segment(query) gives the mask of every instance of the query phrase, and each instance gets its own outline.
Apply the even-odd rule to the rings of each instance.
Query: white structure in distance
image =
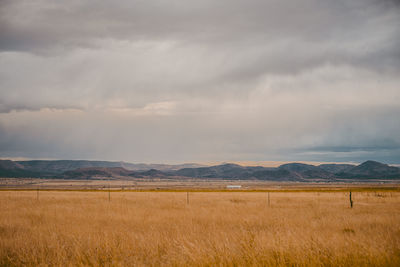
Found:
[[[240,189],[241,187],[241,185],[227,185],[227,189]]]

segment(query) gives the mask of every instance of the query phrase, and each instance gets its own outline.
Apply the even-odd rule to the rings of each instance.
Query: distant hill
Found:
[[[28,170],[25,169],[24,166],[16,162],[9,160],[0,160],[0,177],[40,177],[42,173]]]
[[[254,170],[249,177],[250,178],[259,180],[276,181],[303,181],[303,178],[299,175],[293,172],[284,169],[274,168],[266,168],[262,169]]]
[[[288,163],[290,164],[286,164],[279,166],[279,169],[283,169],[291,172],[296,174],[300,177],[304,179],[314,178],[318,178],[325,179],[334,178],[334,174],[325,170],[324,169],[317,166],[307,164],[297,163]]]
[[[182,168],[191,167],[200,167],[203,165],[191,163],[175,165],[159,164],[146,164],[138,163],[138,164],[123,162],[97,161],[80,160],[32,160],[28,161],[18,161],[14,163],[19,164],[26,170],[35,172],[39,172],[48,175],[53,174],[59,174],[63,173],[67,171],[74,170],[82,168],[94,168],[98,167],[103,168],[115,168],[120,167],[129,170],[135,170],[140,171],[154,169],[165,171],[170,170],[177,170]]]
[[[153,169],[149,169],[151,170],[143,171],[137,171],[130,174],[131,176],[139,178],[144,177],[162,177],[171,176],[167,173],[163,172],[159,170]]]
[[[23,169],[24,167],[20,164],[16,162],[9,160],[0,160],[0,169],[7,170]]]
[[[347,170],[337,174],[338,176],[346,178],[359,178],[380,179],[387,179],[400,178],[400,168],[394,167],[389,165],[374,161],[366,161],[366,162]]]
[[[198,168],[185,168],[172,173],[171,175],[187,177],[195,178],[212,179],[221,179],[244,180],[249,179],[268,180],[272,180],[293,181],[302,178],[295,174],[285,170],[281,170],[277,168],[268,168],[259,166],[255,167],[251,166],[251,167],[242,166],[235,164],[223,164],[215,166]]]
[[[69,179],[104,179],[135,178],[142,178],[165,177],[169,175],[159,170],[154,169],[143,171],[133,171],[118,167],[105,168],[103,167],[91,167],[89,168],[81,168],[74,170],[67,171],[62,174],[58,176],[58,178]]]
[[[177,164],[154,164],[136,163],[138,164],[130,163],[123,163],[123,167],[127,169],[132,170],[141,171],[155,169],[153,170],[168,171],[173,171],[178,170],[184,168],[193,168],[204,167],[204,165],[200,164],[193,163]]]
[[[95,161],[81,160],[33,160],[31,161],[18,161],[17,163],[23,166],[27,170],[38,172],[40,172],[47,175],[52,174],[60,174],[67,171],[85,168],[101,167],[105,168],[109,168],[122,167],[122,162]]]
[[[190,177],[199,178],[224,178],[237,179],[241,177],[247,173],[247,168],[236,164],[224,164],[222,165],[213,166],[209,167],[191,168],[184,168],[172,173],[178,176]]]
[[[326,171],[334,174],[347,172],[348,171],[354,167],[355,167],[355,165],[349,164],[320,164],[322,165],[318,165],[318,167]]]
[[[125,169],[120,167],[113,167],[109,168],[99,167],[90,167],[88,168],[81,168],[74,170],[70,170],[63,173],[60,177],[60,178],[69,179],[95,179],[114,178],[118,178],[125,177],[130,175],[131,171]]]
[[[200,167],[196,164],[170,165],[158,164],[135,164],[122,162],[65,160],[55,161],[20,161],[16,162],[9,160],[0,160],[0,177],[35,177],[50,178],[73,179],[122,179],[145,178],[163,178],[167,179],[174,177],[208,179],[251,180],[286,181],[299,181],[303,182],[318,181],[351,180],[357,181],[362,180],[367,180],[400,179],[400,168],[381,163],[374,161],[367,161],[359,165],[341,164],[322,164],[318,166],[300,163],[294,163],[284,164],[276,168],[245,166],[234,164],[227,164],[205,167]],[[158,166],[160,169],[153,168],[147,169],[143,167]]]

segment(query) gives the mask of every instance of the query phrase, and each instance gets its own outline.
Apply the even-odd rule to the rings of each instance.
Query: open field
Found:
[[[268,205],[268,193],[262,192],[164,192],[111,192],[109,201],[109,192],[40,191],[39,199],[36,191],[0,191],[0,266],[46,266],[87,265],[96,266],[123,265],[146,266],[293,266],[400,266],[400,192],[393,190],[353,192],[354,208],[349,208],[348,192],[271,192]]]
[[[30,179],[24,178],[0,178],[0,190],[90,190],[88,191],[97,190],[129,191],[221,191],[225,191],[228,185],[241,185],[240,191],[332,191],[346,191],[350,190],[357,191],[374,191],[379,190],[400,191],[400,181],[398,180],[359,182],[319,182],[277,182],[271,181],[249,180],[195,179],[136,179],[122,180],[118,179],[112,180],[99,180],[91,179],[87,180],[55,179],[42,179],[34,178]]]

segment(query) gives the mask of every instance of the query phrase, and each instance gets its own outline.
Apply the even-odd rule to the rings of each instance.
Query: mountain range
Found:
[[[198,164],[185,164],[177,165],[155,164],[137,164],[122,162],[76,160],[44,160],[22,161],[0,160],[0,177],[4,177],[27,178],[27,177],[38,178],[81,179],[123,179],[146,178],[157,178],[170,179],[177,178],[212,179],[247,180],[294,181],[300,181],[304,182],[320,180],[325,181],[356,180],[383,180],[400,179],[400,168],[374,161],[367,161],[358,165],[346,164],[322,164],[317,166],[308,164],[298,163],[292,163],[284,164],[278,167],[244,166],[233,164],[224,164],[213,166],[202,166]]]

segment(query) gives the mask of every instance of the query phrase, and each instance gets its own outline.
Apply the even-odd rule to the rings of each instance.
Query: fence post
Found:
[[[187,205],[189,205],[189,192],[187,192]]]
[[[351,189],[349,195],[350,206],[352,209],[353,205],[352,194]]]
[[[268,207],[270,207],[270,192],[268,192]]]

